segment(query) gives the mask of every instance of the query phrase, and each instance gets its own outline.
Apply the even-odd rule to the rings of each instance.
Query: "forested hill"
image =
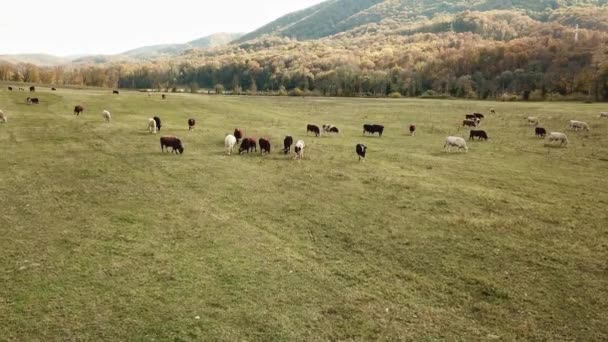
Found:
[[[572,6],[599,6],[607,4],[608,0],[454,0],[450,1],[442,0],[330,0],[304,10],[286,15],[240,38],[237,42],[242,42],[262,37],[266,35],[272,35],[293,38],[300,40],[322,38],[353,29],[359,26],[374,23],[379,24],[388,20],[403,23],[412,23],[418,21],[423,17],[431,19],[440,14],[450,14],[468,11],[510,10],[520,10],[537,19],[546,19],[551,11]]]

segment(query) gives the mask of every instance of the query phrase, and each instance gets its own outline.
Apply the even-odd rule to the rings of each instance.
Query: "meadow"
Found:
[[[29,93],[0,91],[0,107],[10,118],[0,129],[0,341],[160,341],[235,340],[252,341],[381,340],[426,341],[485,340],[608,341],[608,120],[596,117],[608,104],[514,103],[388,99],[245,97],[169,94],[167,100],[137,92],[122,92],[119,96],[100,90],[39,89],[40,106],[25,105]],[[497,110],[481,126],[492,138],[487,142],[470,142],[470,153],[443,153],[443,140],[448,135],[469,136],[459,125],[468,111],[488,112],[491,106]],[[275,146],[271,155],[224,155],[223,139],[238,126],[254,137],[268,136]],[[147,119],[158,114],[163,120],[162,134],[176,134],[186,145],[182,156],[160,153],[159,136],[146,131]],[[563,131],[570,136],[569,148],[548,147],[525,122],[528,115],[536,115],[548,131]],[[307,142],[305,160],[296,162],[278,151],[286,133]],[[306,137],[307,123],[334,124],[343,131],[339,136]],[[385,124],[384,138],[362,136],[363,123]],[[567,121],[573,119],[590,122],[591,132],[567,132]],[[357,142],[368,145],[368,161],[359,164],[354,150]],[[197,118],[198,128],[188,133],[187,118]],[[415,121],[419,134],[412,138],[405,130]],[[87,109],[80,118],[71,113],[78,103]],[[100,115],[105,108],[114,114],[108,125]]]

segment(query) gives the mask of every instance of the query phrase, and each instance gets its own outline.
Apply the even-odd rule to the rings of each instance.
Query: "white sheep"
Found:
[[[235,144],[236,146],[237,141],[236,137],[233,137],[235,136],[228,134],[225,139],[225,143],[226,153],[229,155],[231,155],[233,151]]]
[[[444,146],[444,150],[448,152],[452,150],[452,147],[457,147],[458,152],[462,149],[464,149],[467,154],[469,149],[468,147],[465,139],[460,137],[455,137],[451,136],[446,138]]]
[[[558,142],[560,142],[560,146],[565,145],[567,146],[569,143],[569,141],[566,135],[566,134],[558,132],[553,132],[548,136],[547,140],[548,138],[549,143]]]
[[[539,124],[539,119],[536,117],[531,116],[533,117],[527,117],[528,124],[533,125],[534,125],[538,126]]]
[[[106,110],[105,109],[102,113],[102,117],[109,123],[111,121],[111,117],[112,117],[110,112]]]
[[[582,129],[583,130],[590,131],[589,125],[585,122],[573,120],[571,120],[570,123],[570,129],[577,131]]]
[[[0,123],[5,123],[8,121],[8,117],[1,109],[0,111]]]
[[[301,159],[305,158],[304,157],[304,151],[305,145],[304,141],[300,140],[295,144],[294,152],[295,150],[295,155],[294,160]]]
[[[608,112],[601,112],[599,115],[600,118],[608,118]]]
[[[148,123],[148,129],[150,133],[156,134],[158,130],[157,129],[156,121],[152,118],[149,118]]]

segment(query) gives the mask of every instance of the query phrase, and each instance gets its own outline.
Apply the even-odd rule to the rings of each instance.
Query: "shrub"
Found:
[[[389,94],[389,97],[392,98],[400,98],[403,96],[398,92],[393,92]]]

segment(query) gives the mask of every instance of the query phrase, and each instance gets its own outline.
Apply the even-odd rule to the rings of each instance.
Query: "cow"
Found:
[[[553,132],[549,134],[548,139],[549,143],[558,142],[561,144],[558,146],[566,145],[566,147],[569,143],[569,141],[567,137],[564,133],[557,132]]]
[[[233,134],[237,140],[237,145],[242,140],[244,135],[242,130],[238,128],[237,127],[234,131],[234,134]]]
[[[9,86],[8,89],[9,91],[13,91],[13,88]]]
[[[102,117],[109,123],[111,121],[111,117],[112,117],[110,112],[106,110],[105,109],[102,113]]]
[[[39,99],[37,98],[32,98],[28,97],[26,100],[26,103],[29,104],[39,104]]]
[[[29,88],[30,92],[35,92],[36,90],[35,86],[32,86]]]
[[[536,117],[529,117],[528,116],[527,121],[529,125],[533,125],[538,126],[539,124],[539,119]]]
[[[366,152],[367,148],[365,145],[361,144],[357,144],[356,147],[356,152],[359,158],[359,162],[364,161],[365,161],[366,156]]]
[[[600,118],[608,118],[608,112],[601,112],[599,115]]]
[[[411,135],[411,136],[415,136],[417,129],[417,128],[416,124],[411,124],[409,127],[409,131]]]
[[[151,119],[148,119],[148,125],[147,127],[150,133],[156,134],[157,132],[157,126],[156,122],[153,118],[149,118]]]
[[[308,133],[314,133],[316,137],[319,137],[321,135],[321,131],[318,126],[310,124],[308,124],[307,127],[307,135],[308,137]]]
[[[460,137],[455,137],[451,136],[446,138],[444,146],[444,150],[447,151],[451,151],[453,147],[457,147],[457,151],[459,151],[463,148],[468,154],[468,147],[466,143],[465,139],[464,139]]]
[[[237,143],[237,138],[230,134],[225,137],[225,143],[226,153],[229,155],[231,155],[234,149],[234,147]]]
[[[374,124],[365,124],[363,127],[363,134],[369,133],[369,134],[373,135],[377,133],[378,133],[381,138],[383,136],[385,126]]]
[[[113,90],[113,94],[118,95],[119,95],[119,91],[117,90]]]
[[[465,117],[466,120],[475,120],[476,118],[477,117],[473,114],[466,114]]]
[[[334,126],[330,128],[329,133],[338,134],[340,133],[340,130],[336,127]]]
[[[468,119],[470,120],[464,120],[462,126],[463,127],[478,127],[477,120]]]
[[[78,106],[75,106],[74,111],[74,115],[80,116],[79,115],[84,112],[84,107],[80,105],[76,105]]]
[[[326,124],[322,125],[322,128],[324,132],[329,133],[330,129],[334,126],[330,124]]]
[[[154,117],[153,118],[154,122],[155,120],[157,130],[160,131],[162,126],[161,124],[161,120],[160,117],[156,116]]]
[[[196,120],[192,118],[191,117],[188,121],[189,131],[191,131],[195,128],[196,124]]]
[[[304,157],[304,151],[305,145],[304,141],[300,140],[295,144],[294,150],[295,154],[294,160],[300,159],[301,161]]]
[[[164,136],[160,138],[161,150],[163,152],[165,152],[165,147],[167,150],[168,153],[169,151],[169,147],[171,147],[171,153],[176,153],[183,154],[184,150],[184,147],[180,139],[174,136]]]
[[[494,108],[491,108],[490,111],[491,114],[496,114],[496,112]]]
[[[164,94],[161,95],[161,96],[164,101],[166,99],[166,95]]]
[[[291,152],[291,148],[292,146],[294,141],[292,136],[286,136],[284,139],[284,150],[283,150],[285,155],[289,154]]]
[[[487,131],[479,130],[471,130],[470,133],[470,139],[468,140],[473,140],[476,138],[479,140],[488,140],[489,138],[486,132]]]
[[[270,154],[271,152],[271,143],[269,139],[264,138],[260,138],[259,141],[260,150],[262,155],[264,155],[264,153]]]
[[[473,113],[473,116],[478,119],[483,120],[481,119],[485,119],[485,115],[484,115],[480,113]]]
[[[585,122],[573,120],[571,120],[570,123],[570,129],[577,131],[580,130],[590,131],[589,125]]]
[[[547,132],[545,128],[540,127],[536,127],[535,130],[535,136],[544,138],[547,134]]]
[[[8,121],[8,117],[1,109],[0,111],[0,123],[5,123]]]
[[[54,86],[53,88],[52,86],[51,91],[56,91],[57,90]]]
[[[253,151],[257,152],[257,144],[255,139],[251,137],[247,137],[249,138],[244,138],[239,149],[239,154],[241,154],[245,152],[249,153]]]

